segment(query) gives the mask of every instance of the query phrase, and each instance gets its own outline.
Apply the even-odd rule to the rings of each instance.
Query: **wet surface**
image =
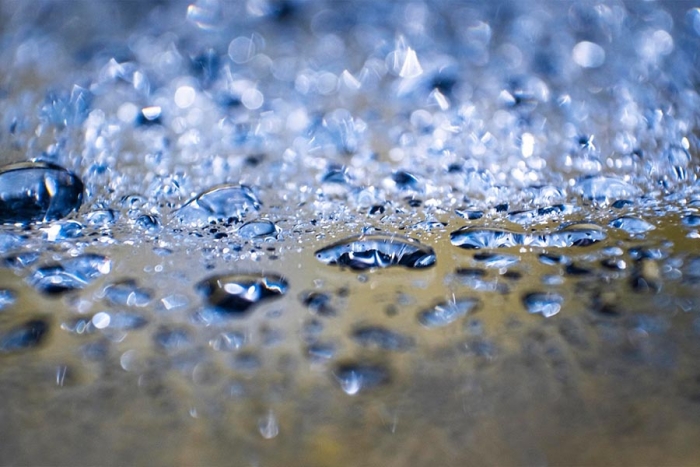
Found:
[[[429,466],[438,465],[695,465],[700,457],[700,232],[698,49],[700,45],[700,10],[691,2],[499,2],[479,5],[454,2],[369,4],[287,1],[133,3],[47,0],[38,3],[0,2],[0,245],[0,465],[54,465]]]

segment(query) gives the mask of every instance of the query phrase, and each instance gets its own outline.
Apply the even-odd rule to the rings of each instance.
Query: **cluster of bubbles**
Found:
[[[199,0],[194,3],[169,2],[155,9],[126,2],[118,18],[71,34],[56,26],[75,12],[62,2],[16,3],[0,34],[3,80],[0,84],[0,247],[4,268],[24,280],[21,288],[0,288],[0,313],[16,316],[0,329],[0,355],[15,355],[44,343],[55,327],[72,335],[103,336],[82,349],[89,359],[106,358],[109,346],[122,344],[132,330],[149,327],[156,347],[169,356],[194,348],[202,335],[213,352],[234,352],[233,370],[246,373],[262,366],[247,333],[228,323],[248,318],[260,307],[271,320],[283,302],[295,300],[310,315],[299,332],[309,362],[329,366],[328,373],[348,395],[387,385],[394,379],[389,366],[372,358],[338,358],[338,344],[323,338],[325,322],[341,313],[348,290],[298,290],[297,277],[277,270],[286,258],[303,256],[331,277],[352,277],[363,283],[386,267],[415,279],[458,256],[461,265],[437,281],[460,293],[421,305],[413,321],[429,333],[463,322],[472,352],[491,359],[495,353],[473,315],[488,307],[489,297],[518,289],[522,312],[552,319],[568,305],[564,281],[577,280],[598,320],[622,315],[619,294],[595,283],[623,283],[632,291],[659,292],[664,283],[695,284],[700,278],[698,255],[674,254],[671,241],[646,241],[668,219],[678,220],[688,241],[700,238],[700,103],[697,52],[700,47],[700,9],[645,2],[537,2],[466,4],[459,2],[363,3],[299,0],[230,2]],[[367,353],[410,353],[421,346],[421,339],[378,323],[353,322],[348,340]],[[185,289],[164,293],[161,270],[129,271],[123,252],[130,248],[147,249],[158,258],[193,257],[179,272],[195,278]],[[68,308],[71,315],[56,327],[52,316],[26,317],[19,300],[29,289]],[[529,267],[525,254],[547,271],[534,289],[513,286]],[[146,372],[136,350],[122,352],[118,362],[125,371]],[[260,435],[273,439],[280,431],[273,411],[259,419]],[[259,341],[272,346],[285,337],[266,327]],[[156,327],[157,314],[182,313],[183,319]],[[651,334],[661,330],[632,318],[624,324]],[[680,306],[697,311],[700,304],[691,300]],[[199,365],[196,380],[207,380]],[[91,302],[105,307],[95,314]]]

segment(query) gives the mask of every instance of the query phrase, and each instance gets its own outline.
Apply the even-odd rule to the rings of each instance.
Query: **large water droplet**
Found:
[[[376,234],[377,235],[358,236],[347,238],[319,250],[315,254],[317,259],[326,264],[344,266],[356,270],[364,270],[372,268],[384,268],[394,266],[403,266],[407,268],[426,268],[435,264],[436,258],[434,251],[431,247],[424,245],[412,238],[392,235]]]
[[[251,188],[244,185],[237,185],[225,184],[209,189],[189,201],[174,213],[181,222],[192,225],[206,225],[212,221],[225,220],[230,218],[241,219],[250,211],[256,211],[260,209],[261,203]]]
[[[234,274],[214,276],[204,280],[197,285],[198,291],[204,295],[210,305],[225,314],[235,316],[243,316],[251,307],[265,301],[284,295],[288,289],[288,282],[281,276],[274,274]]]
[[[8,165],[0,168],[0,223],[6,224],[17,223],[25,225],[36,222],[50,221],[62,218],[79,208],[82,202],[83,194],[83,183],[78,177],[60,166],[44,162],[26,162]]]

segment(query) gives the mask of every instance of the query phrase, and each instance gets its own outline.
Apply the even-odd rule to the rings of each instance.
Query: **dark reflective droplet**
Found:
[[[5,352],[11,352],[23,350],[38,346],[44,339],[49,329],[49,325],[46,321],[39,319],[33,319],[13,328],[0,336],[0,351]]]
[[[392,181],[393,181],[398,189],[405,190],[411,189],[414,190],[420,190],[420,182],[418,178],[414,175],[409,172],[402,170],[400,170],[393,173],[391,177]]]
[[[5,166],[0,169],[0,223],[7,224],[17,223],[26,225],[31,223],[49,221],[60,219],[77,210],[82,203],[83,193],[83,183],[76,175],[57,165],[44,162],[24,162]]]
[[[331,296],[325,293],[312,291],[304,292],[300,295],[300,299],[303,305],[304,305],[316,314],[323,316],[332,316],[336,314],[336,310],[331,306]]]
[[[228,275],[214,276],[199,283],[196,288],[207,300],[209,304],[222,313],[233,316],[244,316],[249,309],[258,304],[283,295],[288,291],[288,282],[280,276],[273,274],[232,274]]]

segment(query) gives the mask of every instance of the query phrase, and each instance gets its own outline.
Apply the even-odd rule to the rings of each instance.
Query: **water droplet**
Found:
[[[541,263],[547,265],[551,266],[561,264],[565,264],[569,262],[569,259],[565,256],[555,254],[547,253],[542,253],[538,256]]]
[[[631,287],[638,292],[657,292],[661,289],[662,285],[661,271],[658,262],[654,259],[644,258],[636,261],[630,280]]]
[[[478,299],[472,298],[462,298],[440,303],[429,309],[418,313],[418,320],[420,324],[427,328],[444,327],[454,322],[463,316],[474,311],[480,303]]]
[[[136,218],[135,223],[138,227],[146,231],[151,233],[156,232],[160,229],[161,225],[158,215],[143,214]]]
[[[271,439],[276,437],[279,433],[279,426],[276,418],[273,412],[269,411],[265,417],[261,417],[258,422],[258,428],[260,433],[263,438],[267,439]]]
[[[39,319],[32,319],[13,328],[6,332],[0,334],[0,351],[5,352],[13,352],[32,348],[38,346],[45,338],[49,330],[49,324],[45,320]]]
[[[216,351],[230,351],[239,349],[246,343],[246,337],[245,333],[237,331],[220,332],[217,336],[209,341],[209,345]]]
[[[333,164],[328,167],[326,171],[321,178],[321,182],[331,184],[346,185],[350,183],[351,179],[347,171],[347,168],[343,166]]]
[[[268,300],[284,295],[288,289],[288,282],[280,276],[275,274],[231,274],[210,277],[197,285],[198,291],[205,297],[210,305],[224,314],[234,316],[243,316],[253,306]]]
[[[244,351],[235,355],[233,359],[232,366],[233,368],[242,372],[249,373],[254,373],[261,367],[262,363],[260,357],[255,353],[251,351]]]
[[[523,298],[523,303],[527,311],[532,314],[540,314],[546,318],[556,315],[560,310],[563,303],[563,297],[557,293],[549,292],[533,292],[526,294]]]
[[[605,61],[606,56],[605,51],[601,46],[592,42],[585,41],[581,41],[574,46],[572,53],[572,58],[576,64],[584,68],[599,68]]]
[[[10,307],[15,303],[16,299],[16,295],[14,291],[9,289],[0,289],[0,312]]]
[[[448,224],[435,220],[428,219],[423,221],[422,221],[412,225],[411,228],[420,230],[429,231],[443,229]]]
[[[364,270],[372,268],[384,268],[394,266],[402,266],[408,268],[426,268],[434,265],[436,260],[435,254],[432,248],[422,244],[416,240],[411,238],[392,235],[376,234],[375,235],[359,236],[347,238],[319,250],[315,254],[317,259],[326,264],[344,266],[356,270]]]
[[[100,209],[89,212],[85,217],[88,225],[99,227],[102,226],[109,226],[115,223],[119,216],[118,213],[111,209]]]
[[[485,253],[478,253],[474,255],[474,259],[478,261],[488,268],[495,268],[497,269],[506,268],[512,265],[516,264],[520,261],[519,257],[512,255],[489,253],[483,252]]]
[[[8,165],[0,168],[0,223],[7,224],[12,224],[16,223],[25,225],[38,222],[58,220],[79,209],[82,203],[83,193],[83,183],[76,175],[57,165],[44,162],[27,162]]]
[[[103,297],[110,303],[114,305],[142,307],[147,305],[151,302],[152,295],[152,291],[139,287],[135,279],[127,279],[113,283],[106,286],[103,292]]]
[[[331,305],[331,296],[325,293],[312,291],[301,293],[300,297],[301,303],[320,316],[333,316],[336,314],[336,310]]]
[[[481,219],[484,215],[483,211],[475,210],[455,210],[455,213],[461,217],[470,220],[476,220]]]
[[[67,220],[65,221],[59,221],[44,229],[45,234],[45,238],[47,241],[54,242],[77,238],[82,236],[83,225],[77,221]]]
[[[690,153],[682,147],[673,145],[666,152],[666,154],[671,168],[670,173],[677,181],[685,181],[688,177],[688,173],[687,168],[692,160]]]
[[[653,225],[642,219],[626,216],[624,216],[613,220],[609,224],[610,227],[621,229],[632,235],[639,235],[655,229]]]
[[[39,258],[40,254],[36,252],[26,252],[8,256],[3,259],[3,263],[5,267],[16,269],[23,269],[28,267],[35,263]]]
[[[373,364],[348,362],[338,365],[333,374],[344,392],[349,395],[355,395],[364,390],[375,388],[388,383],[390,379],[388,371],[382,366]]]
[[[256,220],[254,221],[250,221],[245,223],[239,228],[238,233],[242,238],[249,239],[276,239],[281,230],[274,223],[268,220]]]
[[[90,334],[96,331],[96,329],[92,322],[92,320],[87,318],[75,318],[62,323],[60,327],[63,330],[72,334],[81,335],[86,334]]]
[[[392,174],[391,179],[397,188],[401,190],[411,190],[420,191],[420,181],[416,176],[409,172],[403,170],[399,170]]]
[[[451,233],[451,241],[453,245],[466,249],[485,249],[504,248],[517,246],[546,247],[556,247],[563,248],[575,246],[587,246],[605,239],[606,235],[600,227],[594,224],[581,223],[568,225],[556,231],[547,233],[531,233],[515,232],[502,229],[465,226],[456,231]]]
[[[336,347],[334,344],[326,343],[314,343],[309,345],[307,349],[307,354],[310,360],[318,363],[327,361],[332,359],[336,354]]]
[[[618,200],[634,198],[638,197],[641,193],[640,189],[622,180],[613,177],[597,176],[592,176],[581,179],[577,182],[576,187],[580,195],[587,199],[600,204],[605,204],[612,203]]]
[[[107,257],[95,254],[83,254],[83,255],[63,261],[62,263],[45,266],[38,269],[27,279],[30,284],[41,292],[51,295],[55,295],[83,288],[95,279],[110,272],[111,266],[111,262]]]
[[[367,347],[377,347],[385,350],[400,351],[405,351],[412,347],[414,343],[412,338],[408,337],[396,332],[380,326],[362,326],[356,328],[352,333],[352,338],[361,345]]]
[[[182,308],[188,305],[190,302],[189,298],[185,295],[181,294],[173,294],[165,297],[160,300],[160,302],[165,310],[169,311]]]
[[[568,247],[585,247],[601,241],[605,240],[607,236],[601,227],[595,224],[587,223],[575,223],[566,226],[545,236],[535,236],[531,244],[532,246],[553,247],[567,248]]]
[[[141,110],[138,114],[135,122],[137,126],[144,126],[159,125],[163,122],[161,121],[162,113],[162,108],[159,106],[149,106],[141,109]]]
[[[524,235],[501,229],[488,228],[465,226],[454,232],[452,232],[450,236],[452,244],[461,248],[472,249],[511,247],[524,244]]]
[[[122,331],[129,331],[139,329],[145,327],[149,322],[142,316],[135,313],[125,312],[109,313],[109,322],[105,323],[105,318],[99,318],[103,321],[102,325],[107,324],[106,329]],[[99,316],[99,312],[98,314],[94,316]]]
[[[162,326],[153,334],[153,339],[156,345],[167,351],[172,351],[180,349],[189,345],[191,341],[190,333],[185,328],[173,328]]]
[[[622,271],[627,268],[627,264],[623,259],[619,258],[606,258],[601,261],[601,265],[607,269],[614,271]]]
[[[700,227],[700,215],[691,214],[682,218],[682,224],[689,227]]]
[[[93,326],[98,329],[103,329],[109,326],[111,322],[111,317],[108,313],[104,312],[100,312],[95,314],[90,321]]]
[[[575,276],[582,276],[591,274],[592,270],[588,268],[582,266],[575,263],[571,263],[566,265],[564,271],[566,275]]]
[[[182,222],[191,225],[207,225],[212,221],[243,218],[249,211],[256,211],[260,209],[261,203],[251,188],[244,185],[227,185],[216,186],[202,193],[188,202],[175,212],[176,217]]]

